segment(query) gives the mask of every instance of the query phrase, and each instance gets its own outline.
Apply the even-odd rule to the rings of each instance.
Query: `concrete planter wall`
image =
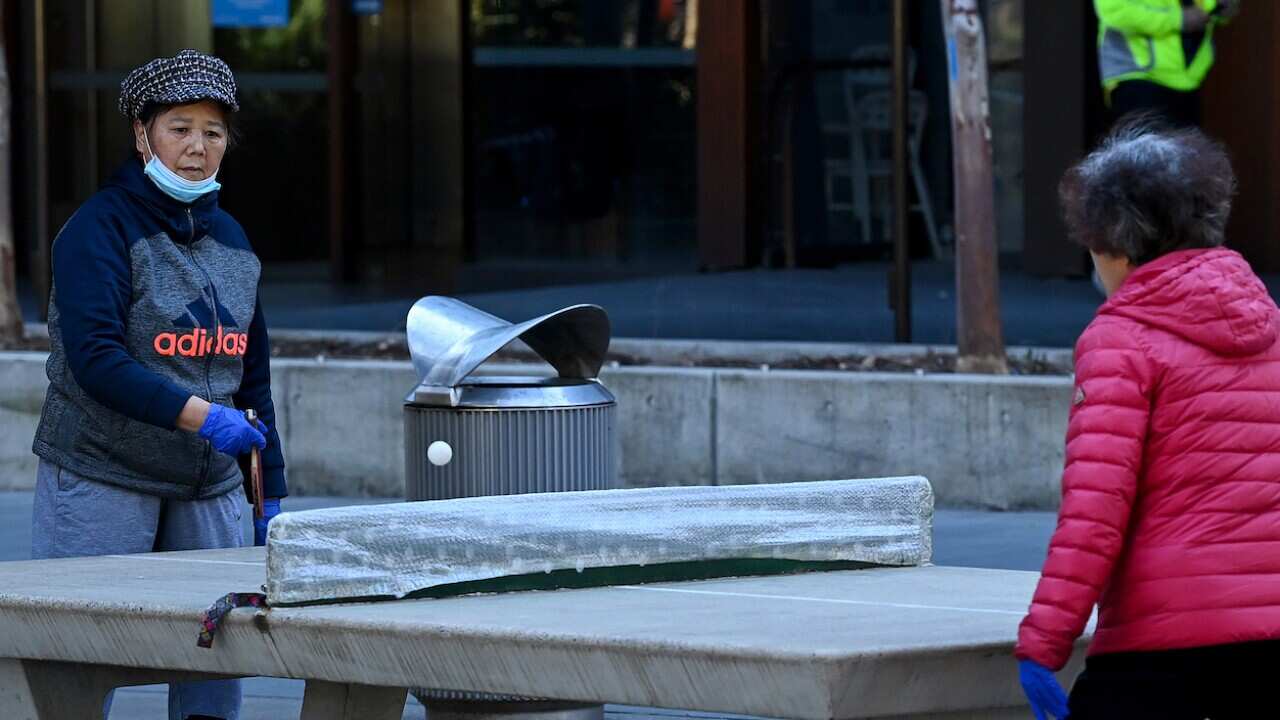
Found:
[[[642,367],[608,369],[601,378],[620,400],[621,475],[625,485],[732,484],[921,474],[932,480],[939,505],[1004,509],[1051,509],[1057,507],[1066,419],[1072,391],[1071,378],[964,376]],[[417,380],[408,362],[284,360],[273,360],[274,393],[294,494],[400,496],[403,490],[402,400]],[[43,353],[0,353],[0,489],[30,489],[36,465],[29,448],[46,388]],[[490,372],[511,372],[511,367],[493,367]]]
[[[0,353],[0,491],[6,490],[29,489],[34,482],[36,462],[31,449],[47,386],[44,363],[47,356],[42,353]]]

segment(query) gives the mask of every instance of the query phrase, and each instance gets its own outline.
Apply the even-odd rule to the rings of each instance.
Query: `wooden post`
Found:
[[[15,250],[11,201],[13,187],[11,169],[11,125],[12,103],[11,87],[7,67],[4,40],[5,35],[4,14],[0,11],[0,346],[21,339],[23,335],[23,320],[16,292]]]
[[[1280,190],[1280,176],[1276,172],[1280,159],[1280,89],[1280,47],[1274,41],[1280,31],[1280,4],[1268,2],[1245,2],[1239,14],[1231,23],[1214,29],[1215,64],[1202,89],[1203,127],[1209,135],[1223,141],[1230,152],[1239,190],[1233,201],[1226,236],[1231,247],[1241,252],[1258,272],[1280,272],[1280,250],[1273,239],[1280,230],[1280,204],[1274,201]]]
[[[359,182],[352,182],[351,177],[359,177],[360,166],[353,160],[357,157],[354,89],[355,37],[354,21],[347,0],[328,0],[326,17],[329,54],[327,73],[328,80],[329,158],[328,190],[329,194],[329,244],[330,278],[338,284],[357,279],[357,266],[355,261],[356,213]]]
[[[991,135],[989,116],[987,64],[984,31],[976,0],[940,0],[948,55],[955,197],[958,370],[963,372],[1008,373],[999,309],[997,253],[994,220],[994,190]]]
[[[409,91],[407,107],[410,125],[412,168],[409,175],[408,213],[405,260],[392,276],[398,284],[435,294],[453,293],[468,245],[468,209],[471,199],[470,180],[472,144],[468,134],[468,97],[467,66],[470,57],[469,2],[456,0],[452,2],[408,3],[409,46],[406,51],[409,65]]]
[[[909,121],[909,87],[907,74],[907,0],[894,0],[892,16],[892,138],[893,168],[892,184],[893,204],[892,224],[894,244],[894,264],[891,299],[895,320],[895,343],[910,343],[912,338],[912,323],[910,241],[908,218],[907,180],[908,168],[907,136]]]
[[[41,317],[46,317],[51,289],[51,237],[49,231],[49,175],[47,99],[47,67],[45,55],[45,0],[33,0],[21,4],[22,27],[19,35],[25,67],[22,107],[27,114],[25,120],[26,133],[23,142],[26,148],[27,194],[29,205],[27,211],[28,225],[30,278],[42,310]]]
[[[757,178],[761,140],[759,133],[760,59],[760,3],[756,0],[700,0],[697,9],[697,232],[700,264],[707,269],[727,269],[756,265],[760,259],[762,231],[762,203],[757,201]]]
[[[1026,272],[1042,276],[1084,276],[1088,254],[1068,238],[1058,201],[1057,187],[1065,171],[1086,155],[1092,113],[1101,113],[1102,91],[1096,68],[1096,27],[1091,28],[1092,4],[1072,2],[1041,2],[1024,15],[1024,38],[1023,67],[1024,81],[1023,128],[1024,246],[1021,265]],[[1250,62],[1248,71],[1255,82],[1235,83],[1242,88],[1271,87],[1257,75],[1266,72],[1270,64]],[[1223,46],[1215,29],[1215,52]],[[1241,106],[1225,105],[1234,116]],[[1250,116],[1246,111],[1237,113],[1242,118]],[[1210,80],[1221,71],[1216,67]],[[1233,81],[1238,75],[1228,74]]]

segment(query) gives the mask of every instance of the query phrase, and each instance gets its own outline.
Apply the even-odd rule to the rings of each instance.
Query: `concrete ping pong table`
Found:
[[[432,688],[809,720],[833,718],[1027,718],[1010,650],[1037,577],[1036,573],[939,567],[888,568],[633,586],[235,611],[227,619],[212,650],[195,645],[201,613],[227,591],[256,591],[265,580],[263,548],[0,563],[0,719],[100,718],[102,696],[111,687],[216,677],[267,676],[306,680],[303,720],[400,719],[408,688]],[[1078,669],[1079,651],[1068,673]]]

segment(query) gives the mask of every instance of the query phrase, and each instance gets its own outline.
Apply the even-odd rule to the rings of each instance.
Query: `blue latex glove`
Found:
[[[263,518],[254,518],[254,542],[255,546],[264,546],[266,541],[268,525],[271,519],[280,514],[281,510],[281,500],[278,498],[265,498],[263,505]]]
[[[1047,720],[1046,713],[1060,720],[1067,718],[1069,711],[1067,695],[1051,670],[1031,660],[1020,660],[1019,665],[1020,681],[1037,720]]]
[[[241,412],[218,404],[212,404],[207,417],[199,431],[199,436],[209,441],[218,451],[236,457],[247,453],[251,447],[266,448],[266,428],[259,419],[256,428],[250,425]]]

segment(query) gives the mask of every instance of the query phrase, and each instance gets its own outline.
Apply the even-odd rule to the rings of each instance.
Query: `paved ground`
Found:
[[[940,565],[965,566],[1002,569],[1037,570],[1044,557],[1049,537],[1055,525],[1053,513],[993,513],[978,511],[943,511],[935,517],[935,562]],[[301,706],[302,685],[300,681],[259,678],[246,681],[246,697],[243,720],[273,720],[297,716]],[[0,561],[25,559],[29,558],[31,493],[0,493]],[[164,687],[152,686],[119,691],[112,714],[113,720],[157,718],[165,718],[166,696]],[[669,713],[643,709],[611,706],[608,710],[613,720],[639,720],[652,717],[706,717],[692,713]],[[286,509],[298,510],[379,501],[366,499],[324,498],[300,498],[286,499]],[[422,720],[424,711],[415,701],[406,708],[404,717]],[[251,529],[246,519],[246,534]]]
[[[894,317],[887,304],[887,264],[865,263],[824,270],[760,271],[681,275],[602,282],[584,274],[584,283],[497,292],[460,294],[463,299],[498,316],[518,321],[577,303],[599,303],[610,312],[615,337],[840,342],[892,342]],[[403,329],[407,310],[419,296],[408,292],[394,297],[368,288],[342,288],[319,283],[273,281],[269,265],[261,293],[269,322],[274,328],[391,331]],[[1001,292],[1006,340],[1012,346],[1071,347],[1094,313],[1101,298],[1088,280],[1032,277],[1012,270],[1002,273]],[[955,344],[954,269],[949,265],[924,261],[914,267],[913,294],[914,341],[935,344]],[[24,286],[21,298],[29,320],[36,321],[34,298]]]

